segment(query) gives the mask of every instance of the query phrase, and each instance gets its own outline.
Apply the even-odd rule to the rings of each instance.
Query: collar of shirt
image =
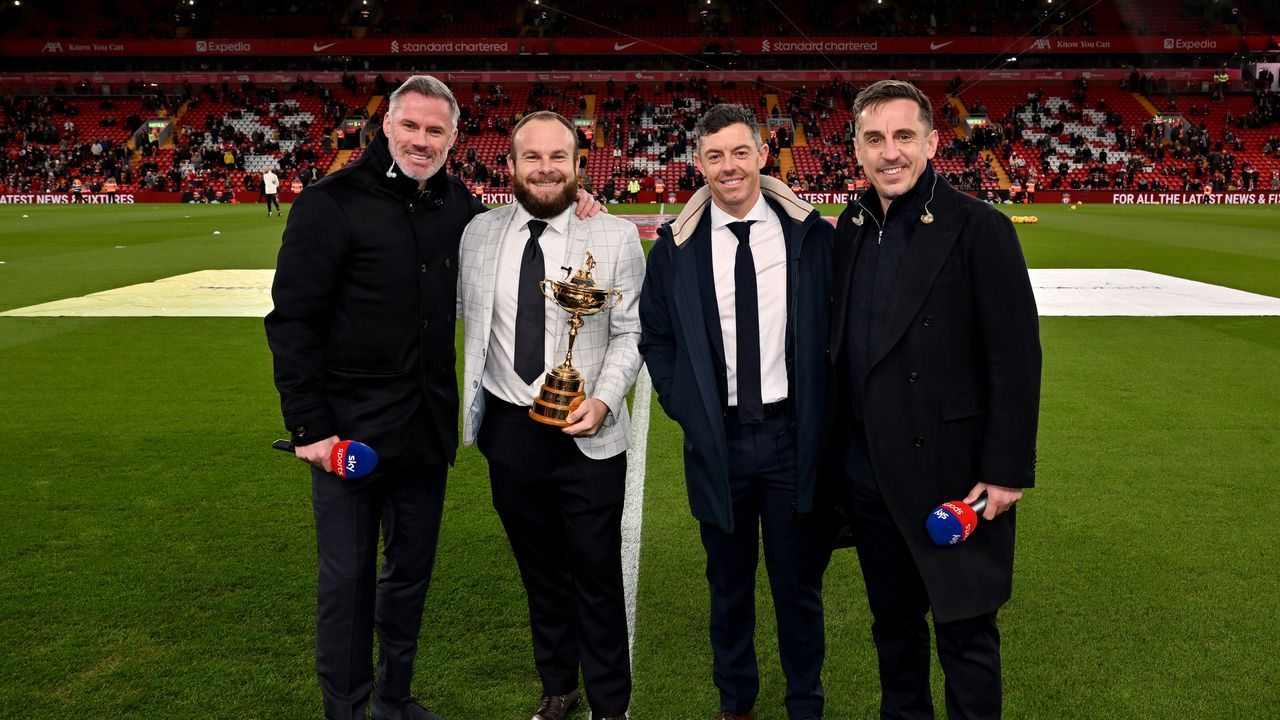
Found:
[[[766,222],[769,218],[769,207],[762,194],[757,196],[757,200],[749,212],[741,219],[735,217],[726,212],[714,203],[711,204],[711,221],[713,230],[726,227],[730,223],[742,221],[751,221]]]
[[[557,234],[566,235],[570,216],[574,211],[575,205],[571,206],[554,217],[548,218],[535,218],[522,206],[516,203],[512,222],[515,228],[524,228],[530,219],[541,219],[548,223],[547,230],[554,230]]]

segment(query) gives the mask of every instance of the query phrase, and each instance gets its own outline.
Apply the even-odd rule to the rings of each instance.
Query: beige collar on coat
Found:
[[[791,219],[797,222],[804,222],[813,211],[815,207],[796,196],[785,183],[771,176],[760,175],[760,189],[767,199],[771,199],[777,202]],[[676,246],[681,246],[693,235],[703,214],[707,209],[712,200],[710,188],[704,185],[687,202],[685,208],[672,223],[673,239]]]

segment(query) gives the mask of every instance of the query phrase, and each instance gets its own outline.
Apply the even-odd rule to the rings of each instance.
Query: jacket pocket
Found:
[[[978,415],[984,411],[984,398],[977,388],[969,388],[946,392],[940,394],[940,419],[944,422],[957,420]]]
[[[398,368],[384,366],[338,363],[332,363],[325,369],[329,374],[349,378],[371,378],[394,377],[406,374]]]

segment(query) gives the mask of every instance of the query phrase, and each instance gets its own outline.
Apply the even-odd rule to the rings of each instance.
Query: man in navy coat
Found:
[[[933,718],[927,613],[932,612],[939,659],[944,673],[947,714],[952,720],[999,718],[1001,710],[1000,655],[995,612],[1011,595],[1016,500],[1033,484],[1041,363],[1037,310],[1021,249],[1011,222],[993,207],[954,189],[929,164],[937,145],[929,99],[910,83],[883,80],[866,88],[855,100],[855,151],[872,187],[842,213],[837,229],[830,349],[835,390],[831,455],[852,496],[852,530],[868,593],[880,668],[882,718]],[[989,496],[983,520],[967,542],[938,548],[929,539],[924,522],[935,505],[962,497],[971,502],[984,492]]]
[[[812,511],[826,397],[825,368],[832,228],[813,207],[799,199],[781,181],[759,175],[769,156],[753,112],[739,105],[716,105],[696,124],[696,164],[707,180],[675,221],[661,227],[651,253],[640,302],[641,350],[664,410],[683,427],[686,481],[692,512],[700,523],[711,595],[711,639],[721,720],[752,719],[760,682],[753,640],[755,621],[755,580],[761,534],[777,618],[780,657],[787,680],[786,710],[793,720],[821,717],[824,704],[820,673],[824,652],[821,579],[829,554],[821,543]]]

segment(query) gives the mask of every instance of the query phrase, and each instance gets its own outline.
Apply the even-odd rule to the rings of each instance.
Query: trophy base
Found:
[[[560,427],[568,426],[567,416],[583,401],[585,395],[583,391],[584,381],[580,372],[570,366],[561,365],[548,372],[538,398],[534,400],[534,405],[528,412],[530,418],[544,424]]]

